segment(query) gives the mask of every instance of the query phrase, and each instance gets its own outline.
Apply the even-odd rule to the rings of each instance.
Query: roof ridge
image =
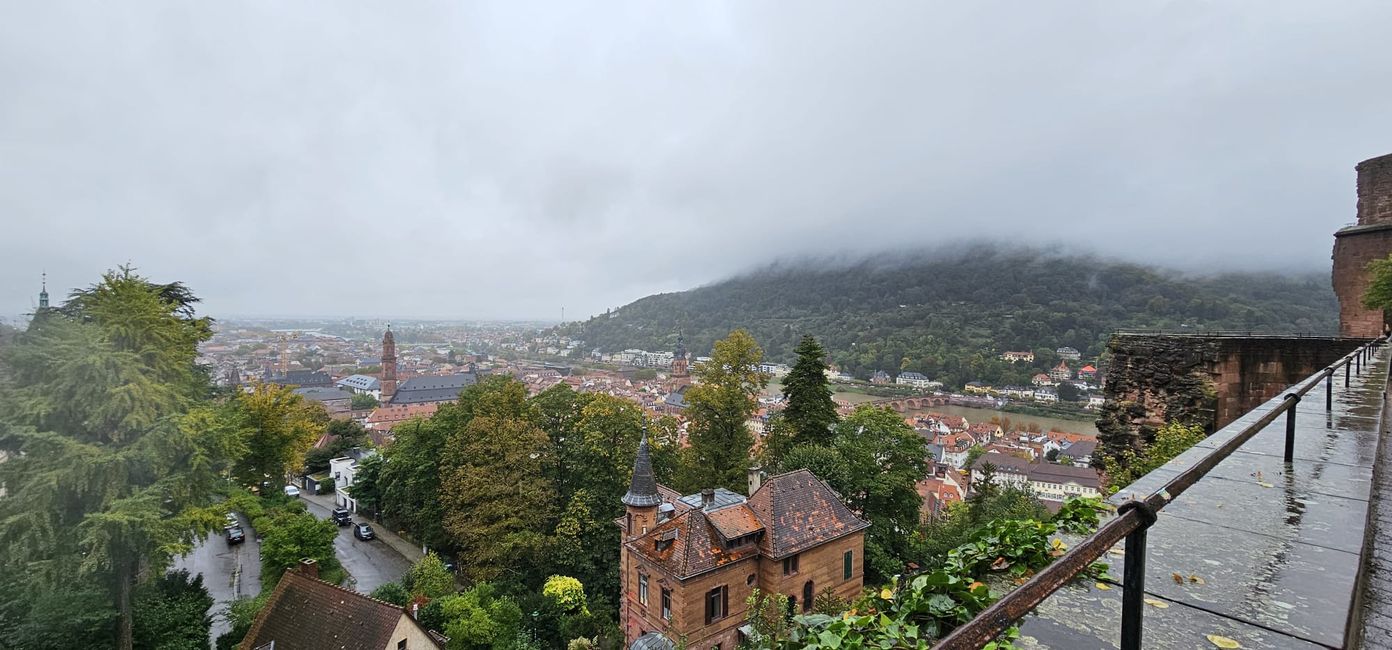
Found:
[[[316,577],[312,577],[301,574],[293,569],[289,569],[286,573],[295,575],[299,578],[303,578],[312,582],[326,585],[336,590],[341,591],[347,594],[365,599],[379,605],[383,605],[402,612],[406,612],[406,608],[386,601],[377,599],[369,595],[358,592],[342,586],[327,582]]]

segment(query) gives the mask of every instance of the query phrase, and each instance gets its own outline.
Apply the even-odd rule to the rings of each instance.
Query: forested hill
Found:
[[[877,370],[914,370],[953,384],[971,380],[1012,381],[1025,370],[996,362],[995,355],[1004,350],[1036,350],[1040,366],[1053,356],[1039,352],[1070,345],[1093,357],[1102,351],[1108,335],[1119,328],[1214,329],[1331,334],[1337,330],[1337,305],[1326,273],[1294,277],[1269,274],[1226,274],[1203,277],[1083,256],[1046,255],[1029,250],[974,247],[955,253],[838,265],[776,266],[690,291],[648,296],[608,314],[560,327],[561,332],[584,339],[587,348],[671,350],[680,327],[693,354],[707,355],[713,342],[738,326],[749,330],[765,349],[767,358],[786,362],[798,337],[814,334],[828,348],[832,362],[862,379]]]

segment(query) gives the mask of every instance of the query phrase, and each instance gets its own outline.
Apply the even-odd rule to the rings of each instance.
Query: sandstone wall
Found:
[[[1129,448],[1139,448],[1153,439],[1155,431],[1168,421],[1200,425],[1210,432],[1225,425],[1354,350],[1364,339],[1352,338],[1203,336],[1199,335],[1141,335],[1119,334],[1112,337],[1108,347],[1111,359],[1104,389],[1107,401],[1098,414],[1099,443],[1104,455],[1114,456]]]
[[[1368,286],[1368,275],[1365,268],[1368,262],[1392,254],[1392,154],[1362,161],[1356,166],[1357,178],[1357,224],[1336,232],[1333,254],[1332,284],[1340,304],[1340,334],[1344,336],[1372,337],[1381,334],[1386,316],[1380,311],[1369,311],[1362,306],[1362,298]]]

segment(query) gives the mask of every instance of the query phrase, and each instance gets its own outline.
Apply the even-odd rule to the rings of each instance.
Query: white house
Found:
[[[894,382],[899,385],[906,385],[921,389],[931,389],[935,383],[939,388],[943,384],[931,380],[921,373],[909,371],[899,374]]]
[[[330,473],[334,480],[336,504],[353,512],[357,512],[357,501],[350,496],[348,489],[353,482],[358,462],[364,459],[377,454],[376,450],[355,448],[346,452],[344,456],[330,460]]]

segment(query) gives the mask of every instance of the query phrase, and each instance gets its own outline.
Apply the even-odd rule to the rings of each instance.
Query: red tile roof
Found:
[[[780,559],[868,527],[869,523],[853,514],[835,492],[808,470],[803,469],[767,478],[761,487],[749,500],[749,505],[764,524],[767,531],[760,543],[760,550],[773,559]]]
[[[343,650],[382,650],[388,648],[393,632],[403,618],[413,621],[401,608],[304,575],[294,569],[283,574],[270,598],[254,622],[240,646],[245,650],[261,647],[274,642],[276,650],[320,649]]]

